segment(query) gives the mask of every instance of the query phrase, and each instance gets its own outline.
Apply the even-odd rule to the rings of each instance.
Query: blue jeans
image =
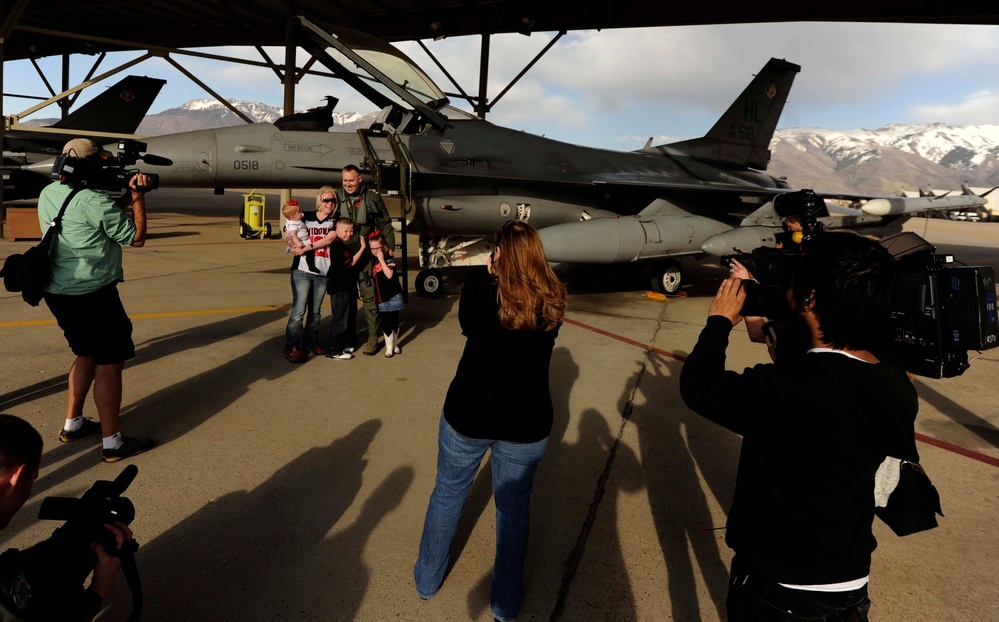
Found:
[[[529,531],[530,497],[535,471],[546,450],[548,439],[532,443],[524,443],[470,438],[460,435],[447,423],[442,413],[439,430],[437,475],[435,486],[430,498],[414,574],[417,592],[421,598],[429,598],[439,590],[448,565],[450,548],[464,503],[486,450],[491,449],[491,463],[496,512],[496,554],[491,590],[491,606],[494,617],[500,620],[512,620],[519,612],[523,594],[523,578]]]
[[[327,286],[325,276],[310,273],[296,269],[291,271],[291,283],[293,298],[292,307],[286,329],[285,351],[298,348],[308,351],[318,347],[318,333],[321,317],[321,307]],[[304,330],[302,322],[308,312]]]
[[[356,308],[352,304],[356,298],[353,292],[343,291],[329,291],[331,306],[331,321],[329,327],[329,334],[326,347],[327,351],[333,354],[340,354],[347,346],[347,331],[350,315],[356,313]]]

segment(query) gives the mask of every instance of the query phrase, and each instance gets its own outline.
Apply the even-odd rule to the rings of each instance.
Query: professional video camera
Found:
[[[892,348],[894,355],[907,370],[918,375],[935,378],[960,376],[968,367],[968,350],[988,350],[999,345],[999,324],[997,318],[995,274],[992,267],[954,265],[953,255],[936,254],[933,246],[914,233],[904,232],[881,239],[881,244],[895,257],[898,268],[895,296],[891,314]]]
[[[50,538],[25,551],[25,574],[31,586],[33,602],[43,609],[37,619],[62,619],[54,617],[65,613],[61,608],[69,607],[66,596],[82,591],[82,583],[94,568],[96,558],[91,548],[92,542],[100,543],[108,554],[121,558],[123,573],[133,594],[133,605],[130,620],[137,620],[141,612],[142,600],[141,586],[134,556],[138,546],[134,540],[129,541],[119,550],[113,535],[105,527],[106,523],[130,524],[135,516],[134,504],[122,495],[134,479],[139,469],[133,465],[128,465],[114,481],[99,480],[80,498],[49,497],[44,499],[39,510],[39,518],[45,520],[62,520],[66,523],[55,530]]]
[[[953,256],[936,254],[933,246],[914,233],[905,232],[884,238],[880,242],[896,260],[897,276],[888,333],[884,339],[888,354],[910,373],[933,378],[946,378],[960,375],[969,367],[968,350],[981,351],[999,346],[999,322],[997,316],[995,275],[992,267],[955,265]],[[748,268],[758,282],[743,281],[746,297],[740,315],[765,317],[775,320],[786,320],[790,312],[786,296],[795,262],[801,253],[762,247],[747,254],[727,256],[728,262],[735,257]]]
[[[127,168],[141,161],[156,166],[167,166],[172,164],[172,160],[151,154],[139,155],[147,149],[146,143],[130,139],[119,141],[117,157],[107,154],[84,158],[62,155],[56,158],[49,178],[61,180],[74,186],[87,188],[95,190],[120,191],[128,187],[130,180],[141,171]],[[158,188],[159,179],[157,174],[148,174],[150,185],[137,187],[142,193]]]
[[[823,226],[818,220],[819,215],[828,213],[824,200],[816,195],[812,189],[803,189],[798,191],[777,195],[773,200],[773,208],[777,215],[786,220],[790,218],[797,218],[800,222],[802,229],[802,241],[822,232]]]
[[[773,319],[784,319],[788,312],[785,292],[790,285],[792,269],[800,252],[799,243],[807,240],[822,232],[823,226],[817,217],[827,213],[826,203],[809,188],[779,195],[773,199],[773,209],[785,222],[785,229],[790,218],[801,224],[801,235],[790,244],[785,243],[783,248],[759,247],[748,253],[744,252],[720,257],[720,264],[731,268],[733,259],[743,263],[757,282],[747,281],[743,287],[747,295],[742,311],[742,316],[761,316]],[[785,230],[784,235],[791,241],[790,232]]]
[[[786,292],[791,283],[791,271],[800,252],[796,250],[784,250],[767,247],[759,247],[751,252],[723,256],[719,259],[723,266],[732,267],[732,261],[736,260],[747,268],[756,280],[744,280],[742,286],[747,295],[739,315],[745,316],[761,316],[776,320],[785,320],[790,310],[787,305]]]

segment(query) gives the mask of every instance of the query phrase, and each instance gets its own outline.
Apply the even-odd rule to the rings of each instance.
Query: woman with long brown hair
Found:
[[[490,449],[496,512],[496,558],[491,590],[491,610],[498,621],[512,620],[519,612],[523,593],[523,575],[529,530],[530,497],[534,474],[545,451],[553,420],[553,408],[549,384],[549,367],[554,344],[565,313],[566,289],[549,267],[538,232],[528,223],[510,220],[497,233],[486,271],[467,278],[459,302],[459,322],[467,341],[446,398],[439,426],[437,479],[429,503],[414,574],[418,595],[427,600],[439,590],[448,564],[450,548],[464,503],[485,452]]]

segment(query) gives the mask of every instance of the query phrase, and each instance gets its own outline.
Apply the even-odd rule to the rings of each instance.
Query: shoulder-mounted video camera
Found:
[[[140,161],[156,166],[168,166],[172,164],[172,160],[151,154],[140,155],[147,149],[146,143],[130,139],[119,141],[117,157],[105,152],[86,158],[82,158],[66,155],[57,156],[49,177],[77,187],[114,192],[123,190],[129,187],[129,182],[141,170],[128,168]],[[141,192],[146,192],[158,188],[159,177],[155,174],[148,174],[150,185],[136,187]]]
[[[801,252],[797,250],[785,250],[762,246],[749,253],[742,252],[720,257],[720,264],[730,268],[734,259],[746,267],[755,280],[744,280],[742,286],[747,295],[740,312],[742,316],[759,316],[777,320],[785,320],[789,313],[786,297],[786,290],[790,287],[793,268]]]
[[[913,232],[904,232],[881,239],[881,243],[896,259],[897,279],[890,323],[893,353],[909,372],[934,379],[959,376],[969,367],[968,350],[981,351],[999,346],[999,323],[997,317],[995,273],[992,267],[955,265],[953,255],[935,254],[935,247]]]
[[[829,214],[824,200],[810,188],[778,195],[773,198],[773,210],[784,221],[784,230],[774,238],[782,242],[781,248],[762,246],[751,251],[722,256],[719,263],[730,268],[734,259],[746,266],[756,281],[745,281],[742,286],[747,295],[742,311],[742,316],[760,316],[772,319],[784,319],[788,312],[785,292],[790,285],[792,270],[800,254],[800,243],[822,233],[823,225],[817,218]],[[801,225],[801,232],[792,232],[789,224],[792,220]]]
[[[34,619],[65,619],[72,601],[68,596],[81,591],[83,582],[94,568],[96,557],[91,548],[92,543],[100,543],[108,554],[120,558],[123,573],[133,594],[132,619],[137,619],[142,607],[141,585],[133,554],[139,547],[133,539],[119,549],[113,535],[104,526],[108,523],[130,524],[135,516],[134,504],[122,495],[137,475],[137,467],[129,464],[114,481],[97,480],[80,498],[48,497],[44,499],[39,510],[39,519],[65,521],[48,540],[39,543],[24,552],[25,576],[30,584]]]
[[[956,265],[953,255],[935,254],[935,247],[913,232],[903,232],[880,240],[881,245],[895,258],[896,283],[890,310],[889,331],[882,339],[891,357],[908,372],[925,377],[944,378],[959,376],[969,367],[968,350],[981,351],[999,346],[995,274],[992,267]],[[745,265],[757,281],[742,281],[747,296],[739,313],[743,316],[761,316],[776,320],[787,319],[790,311],[785,293],[791,284],[791,274],[801,254],[761,246],[750,253],[723,257],[729,266],[733,257]]]
[[[819,216],[829,214],[823,199],[810,189],[803,189],[798,191],[778,195],[773,198],[773,209],[785,222],[785,227],[788,219],[797,219],[801,225],[802,240],[806,240],[822,232],[823,226],[818,220]]]

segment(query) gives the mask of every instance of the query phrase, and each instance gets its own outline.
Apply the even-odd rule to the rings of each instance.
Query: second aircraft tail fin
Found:
[[[52,126],[52,127],[99,132],[134,134],[166,80],[139,76],[127,76]]]

